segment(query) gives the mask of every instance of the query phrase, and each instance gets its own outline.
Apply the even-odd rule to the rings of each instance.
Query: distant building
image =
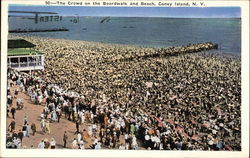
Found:
[[[23,39],[16,39],[12,40],[8,40],[8,67],[19,70],[19,71],[23,71],[40,70],[44,69],[44,55],[43,53],[36,50],[34,50],[35,45]]]

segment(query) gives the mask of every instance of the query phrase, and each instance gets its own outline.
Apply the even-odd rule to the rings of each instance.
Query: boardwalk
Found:
[[[75,133],[76,130],[75,123],[72,122],[65,119],[63,115],[59,123],[57,122],[50,123],[51,134],[47,134],[49,133],[43,134],[43,133],[40,126],[40,115],[44,107],[44,105],[36,105],[31,102],[29,98],[29,96],[22,92],[18,93],[17,98],[23,98],[24,104],[24,108],[21,110],[17,110],[16,115],[15,113],[16,129],[15,127],[16,132],[17,132],[22,129],[23,121],[25,114],[28,118],[28,122],[30,126],[33,123],[37,124],[36,125],[37,132],[34,136],[30,133],[30,137],[24,137],[23,142],[23,147],[30,148],[35,147],[33,148],[37,148],[38,143],[43,139],[47,138],[50,142],[51,138],[54,138],[56,141],[56,148],[63,148],[63,137],[64,131],[68,131],[68,140],[67,147],[71,149],[71,144],[74,138],[78,137]],[[87,137],[86,140],[85,144],[85,148],[88,148],[90,144],[91,145],[93,140],[89,137]],[[88,125],[91,125],[89,124],[83,124],[80,126],[80,130],[83,131],[83,129],[87,129]],[[7,125],[9,125],[12,119],[10,112],[9,115],[10,117],[7,118]],[[15,86],[11,88],[11,94],[13,94],[15,89],[19,87]],[[16,109],[16,98],[15,97],[13,101],[13,105]]]

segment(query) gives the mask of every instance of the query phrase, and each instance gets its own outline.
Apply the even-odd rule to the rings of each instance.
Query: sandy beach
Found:
[[[222,57],[207,53],[185,53],[172,56],[167,56],[151,57],[151,55],[158,51],[169,51],[170,48],[162,49],[154,48],[146,48],[128,45],[109,44],[92,42],[34,37],[22,36],[24,37],[10,36],[10,38],[22,38],[35,44],[35,49],[45,53],[45,70],[34,73],[48,84],[55,84],[66,91],[72,91],[78,93],[80,97],[84,98],[84,103],[90,103],[94,101],[98,110],[107,107],[116,110],[117,107],[122,108],[128,108],[135,116],[139,113],[143,113],[148,116],[160,117],[164,122],[175,122],[168,125],[172,129],[177,131],[170,137],[183,137],[182,141],[189,143],[194,146],[193,150],[212,150],[211,141],[223,141],[225,147],[221,150],[241,150],[241,64],[240,59],[226,57]],[[75,130],[74,124],[66,123],[70,126],[57,127],[57,125],[53,125],[52,129],[71,130]],[[25,113],[29,113],[30,107],[17,113],[21,119]],[[194,141],[188,137],[196,136],[198,140]],[[55,137],[54,130],[47,138],[48,137]],[[175,49],[179,52],[179,48],[171,48],[174,52]],[[38,134],[36,141],[42,137]],[[38,106],[39,112],[43,109]],[[34,116],[35,121],[38,116]],[[32,145],[37,143],[32,141]],[[58,140],[62,146],[61,140]],[[22,97],[27,98],[24,94]],[[194,133],[186,137],[190,133]]]

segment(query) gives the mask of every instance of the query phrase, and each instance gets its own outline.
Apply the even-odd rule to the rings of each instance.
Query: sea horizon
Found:
[[[24,19],[20,17],[12,17],[9,21],[9,30],[16,30],[19,28],[24,28],[28,30],[44,29],[65,28],[69,29],[69,31],[55,32],[36,32],[22,33],[25,35],[63,39],[67,39],[98,42],[103,43],[109,43],[141,46],[144,47],[154,47],[158,48],[184,45],[207,42],[217,43],[219,46],[219,50],[226,53],[239,54],[241,53],[241,18],[200,18],[154,17],[134,17],[88,16],[67,16],[63,16],[63,20],[59,22],[40,22],[36,24],[30,19]],[[105,21],[105,17],[109,19]]]

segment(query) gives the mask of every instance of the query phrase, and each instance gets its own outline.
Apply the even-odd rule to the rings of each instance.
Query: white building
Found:
[[[19,70],[20,71],[42,70],[44,69],[44,54],[34,49],[35,45],[25,40],[21,39],[16,39],[12,40],[8,40],[8,67]]]

